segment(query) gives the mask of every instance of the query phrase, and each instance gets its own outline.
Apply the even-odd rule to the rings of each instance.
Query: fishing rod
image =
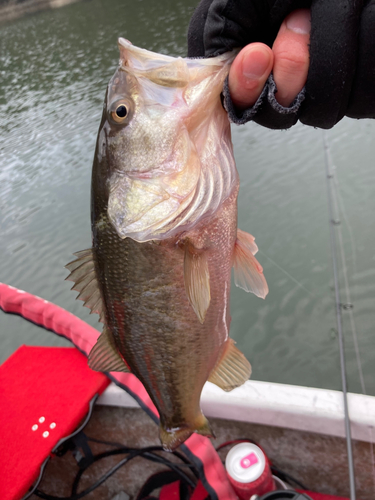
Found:
[[[337,262],[336,257],[336,237],[334,227],[337,223],[333,214],[333,203],[330,182],[332,182],[334,175],[331,168],[332,163],[326,132],[323,130],[323,137],[327,191],[329,219],[330,239],[331,253],[333,265],[334,284],[335,292],[336,318],[338,335],[340,359],[341,377],[344,407],[345,425],[345,429],[347,448],[349,476],[350,494],[350,500],[356,500],[355,476],[354,467],[350,422],[348,406],[346,368],[344,344],[342,324],[341,305],[339,290]]]

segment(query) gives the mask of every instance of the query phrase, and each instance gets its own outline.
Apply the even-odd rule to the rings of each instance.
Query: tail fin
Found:
[[[173,451],[195,432],[207,437],[215,437],[215,436],[206,417],[201,413],[192,425],[186,424],[179,427],[169,428],[160,423],[159,433],[161,442],[165,451]]]

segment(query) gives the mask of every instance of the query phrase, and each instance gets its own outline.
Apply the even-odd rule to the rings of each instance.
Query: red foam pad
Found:
[[[179,490],[180,492],[180,481],[177,481],[165,486],[161,490],[159,500],[180,500]],[[313,500],[350,500],[346,498],[318,493],[305,490],[296,490],[300,492],[308,494]],[[191,500],[206,500],[208,494],[200,481],[199,481],[192,495]]]
[[[159,499],[160,500],[180,500],[180,481],[176,481],[172,483],[164,486],[163,486],[160,492]]]
[[[104,374],[92,371],[87,364],[87,358],[74,348],[57,348],[21,346],[7,361],[0,366],[0,441],[1,445],[0,462],[1,479],[0,484],[0,499],[5,500],[19,500],[28,490],[40,474],[40,467],[60,439],[69,435],[76,429],[89,410],[89,403],[96,394],[100,394],[110,382]]]
[[[180,500],[180,482],[179,480],[170,484],[163,486],[160,492],[159,500]],[[193,492],[191,496],[191,500],[207,500],[208,494],[201,481],[198,481],[197,485]]]

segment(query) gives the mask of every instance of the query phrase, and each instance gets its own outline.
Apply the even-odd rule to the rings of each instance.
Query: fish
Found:
[[[119,38],[120,62],[107,88],[92,169],[91,198],[92,248],[75,253],[76,259],[67,265],[78,297],[91,312],[99,314],[104,329],[89,355],[89,366],[94,370],[105,372],[131,372],[141,381],[159,412],[160,420],[159,435],[164,450],[173,451],[194,432],[209,437],[215,436],[200,407],[201,392],[207,380],[227,392],[243,384],[251,375],[251,365],[229,336],[231,271],[233,266],[235,284],[263,299],[269,291],[262,268],[254,256],[258,249],[253,236],[237,228],[237,200],[239,180],[234,159],[229,119],[221,101],[223,85],[236,52],[205,59],[193,59],[164,55],[134,46],[124,38]]]

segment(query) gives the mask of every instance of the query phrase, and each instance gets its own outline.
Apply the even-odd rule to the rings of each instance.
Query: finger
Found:
[[[309,9],[300,9],[291,13],[285,20],[281,26],[278,34],[273,46],[274,59],[273,74],[277,88],[276,99],[281,105],[288,107],[305,85],[309,67],[309,47],[311,22]]]
[[[253,105],[257,100],[271,71],[273,63],[273,55],[272,51],[268,46],[261,43],[253,43],[243,48],[237,56],[232,64],[229,75],[228,83],[232,100],[237,109],[245,109]]]

